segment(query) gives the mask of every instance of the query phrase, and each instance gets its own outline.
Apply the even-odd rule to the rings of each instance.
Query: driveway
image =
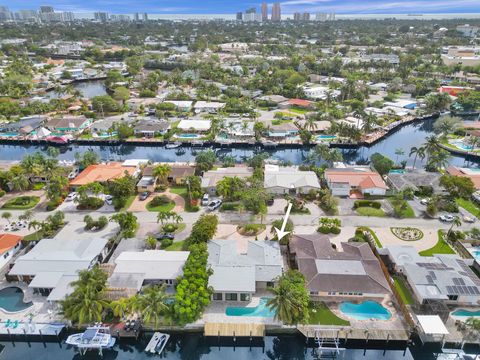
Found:
[[[156,196],[162,196],[162,195],[166,196],[170,199],[175,202],[175,206],[172,211],[179,213],[184,211],[185,203],[184,199],[180,195],[172,193],[168,190],[161,193],[151,193],[149,197],[145,200],[140,200],[140,195],[136,196],[129,208],[128,211],[135,212],[143,212],[148,211],[145,206]]]
[[[407,245],[415,247],[418,251],[422,251],[431,248],[437,244],[438,238],[437,229],[431,228],[427,228],[417,227],[422,231],[424,235],[422,239],[415,241],[405,241],[398,238],[392,233],[389,227],[385,227],[383,228],[375,228],[374,230],[378,237],[383,247],[391,245]]]

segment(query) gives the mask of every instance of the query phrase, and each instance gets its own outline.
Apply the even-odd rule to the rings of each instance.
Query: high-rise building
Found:
[[[305,21],[310,21],[310,13],[306,12],[305,11],[302,15],[302,20]]]
[[[238,21],[242,21],[243,19],[243,13],[241,12],[237,12],[236,15],[236,20]]]
[[[19,10],[18,12],[20,19],[20,20],[27,21],[34,21],[38,20],[38,18],[37,11],[33,10]]]
[[[138,22],[139,20],[139,13],[137,12],[135,13],[134,14],[134,21]]]
[[[262,21],[262,17],[261,14],[257,14],[256,12],[247,12],[243,14],[243,21],[248,22],[260,22]]]
[[[9,11],[8,7],[2,6],[0,6],[0,21],[5,21],[14,19],[13,18],[13,14]]]
[[[40,6],[40,12],[43,13],[53,13],[54,11],[53,7],[51,6]]]
[[[273,4],[272,11],[271,20],[274,21],[281,21],[281,10],[280,3],[277,2]]]
[[[148,21],[148,14],[147,13],[143,13],[142,16],[142,20],[144,21]]]
[[[297,12],[296,11],[293,15],[293,20],[296,21],[301,21],[302,16],[301,13]]]
[[[263,2],[261,6],[262,21],[267,21],[268,19],[268,6],[266,2]]]
[[[335,13],[316,13],[315,20],[318,21],[322,22],[329,21],[334,21],[335,19]]]
[[[104,12],[95,12],[94,15],[94,19],[97,21],[103,22],[107,22],[108,20],[108,13]]]
[[[63,12],[59,14],[61,14],[62,20],[64,22],[73,22],[75,19],[74,13],[72,12]]]

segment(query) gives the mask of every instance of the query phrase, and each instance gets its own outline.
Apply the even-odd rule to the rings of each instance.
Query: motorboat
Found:
[[[71,335],[66,339],[66,344],[74,346],[78,348],[82,352],[89,350],[98,349],[100,352],[104,349],[108,349],[113,347],[115,343],[115,338],[111,336],[109,327],[101,326],[96,326],[88,327],[83,333],[79,333]]]
[[[152,337],[145,349],[145,352],[148,352],[156,354],[161,354],[163,351],[171,335],[158,332],[155,332]]]
[[[168,149],[172,149],[180,147],[182,144],[183,143],[176,141],[178,142],[169,143],[165,145],[165,148]]]

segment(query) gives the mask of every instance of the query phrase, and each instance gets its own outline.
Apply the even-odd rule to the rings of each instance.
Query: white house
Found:
[[[195,113],[196,112],[216,112],[227,105],[225,103],[217,102],[197,101],[194,106]]]
[[[312,171],[301,171],[296,167],[280,167],[277,165],[265,164],[264,187],[269,193],[278,194],[306,194],[313,190],[319,190],[321,187],[316,173]]]
[[[269,286],[273,286],[275,281],[283,272],[283,260],[278,242],[268,241],[248,241],[248,247],[245,252],[240,251],[236,240],[213,240],[208,243],[208,265],[212,268],[213,272],[209,279],[209,285],[214,288],[213,300],[220,301],[250,301],[252,296],[260,289],[265,289]]]
[[[11,260],[13,256],[21,247],[21,243],[22,237],[17,235],[9,234],[0,234],[0,270]]]
[[[183,131],[192,132],[207,132],[210,130],[211,126],[211,121],[209,120],[189,120],[183,119],[178,123],[177,128]]]
[[[302,89],[306,96],[308,98],[316,100],[325,100],[329,96],[333,99],[337,98],[340,94],[340,91],[331,89],[327,86],[318,85],[312,84],[305,84]]]
[[[376,172],[372,171],[369,167],[359,167],[347,167],[327,169],[324,174],[327,184],[333,196],[350,196],[353,194],[363,195],[367,194],[372,195],[385,195],[386,191],[388,188],[381,176]]]

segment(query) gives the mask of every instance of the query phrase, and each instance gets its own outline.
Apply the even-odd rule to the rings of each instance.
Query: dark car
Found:
[[[142,201],[146,200],[149,197],[150,193],[148,192],[144,192],[140,194],[139,199]]]
[[[266,202],[267,206],[272,206],[274,203],[274,198],[268,198]]]
[[[160,233],[153,236],[158,240],[168,239],[173,240],[174,238],[174,234],[168,233]]]

